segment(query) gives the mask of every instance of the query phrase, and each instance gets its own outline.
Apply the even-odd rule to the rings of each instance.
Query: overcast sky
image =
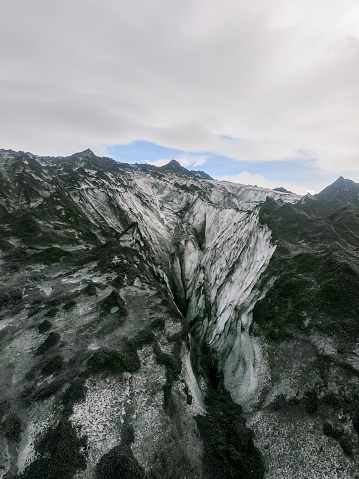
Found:
[[[340,175],[359,181],[359,0],[30,0],[0,0],[0,148],[29,151],[45,155],[67,155],[90,147],[96,154],[109,155],[122,161],[150,161],[159,164],[176,157],[185,167],[202,169],[216,177],[266,186],[289,186],[299,192],[317,191]]]

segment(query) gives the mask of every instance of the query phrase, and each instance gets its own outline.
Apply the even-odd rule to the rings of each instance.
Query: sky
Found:
[[[130,0],[0,0],[0,148],[28,151],[39,155],[64,156],[89,148],[99,155],[112,157],[118,161],[161,164],[175,158],[186,168],[204,170],[214,178],[267,187],[281,186],[301,194],[319,191],[341,175],[359,182],[359,1],[352,0]]]

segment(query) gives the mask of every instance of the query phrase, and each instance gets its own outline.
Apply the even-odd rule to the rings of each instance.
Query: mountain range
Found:
[[[100,158],[89,150],[67,157],[41,157],[29,153],[0,150],[0,477],[4,479],[190,479],[359,478],[359,300],[359,184],[341,177],[317,195],[298,196],[281,188],[274,190],[214,180],[204,172],[188,171],[174,160],[163,166],[118,163],[109,158]]]

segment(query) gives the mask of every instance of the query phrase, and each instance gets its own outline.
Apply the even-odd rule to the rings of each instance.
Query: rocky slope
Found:
[[[2,150],[0,154],[0,267],[1,415],[0,472],[3,478],[194,478],[355,477],[359,451],[358,430],[358,292],[359,186],[342,178],[317,196],[301,198],[287,192],[214,181],[203,172],[189,172],[173,161],[161,169],[145,165],[126,165],[95,156],[90,150],[65,158],[48,158]]]

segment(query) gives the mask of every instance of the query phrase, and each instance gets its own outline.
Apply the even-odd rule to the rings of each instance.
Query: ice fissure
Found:
[[[224,375],[224,383],[234,400],[243,407],[249,408],[255,404],[260,391],[260,379],[264,377],[263,371],[264,363],[259,358],[261,351],[260,344],[255,344],[249,333],[252,319],[252,311],[260,293],[256,288],[260,276],[266,267],[275,249],[269,229],[258,222],[258,207],[254,206],[250,213],[238,211],[234,209],[220,210],[215,206],[202,204],[198,210],[201,216],[205,216],[207,225],[202,234],[205,250],[197,243],[195,232],[191,236],[190,226],[183,217],[181,230],[186,229],[186,237],[182,232],[182,238],[176,238],[175,251],[171,273],[173,289],[179,305],[188,304],[185,312],[187,320],[193,325],[192,332],[195,340],[208,344],[218,357],[219,366]],[[190,211],[187,216],[193,221],[193,231],[202,218]]]
[[[265,362],[261,354],[261,344],[249,334],[252,318],[252,310],[261,293],[257,288],[259,278],[268,264],[275,249],[269,228],[259,223],[259,208],[268,195],[282,201],[296,201],[298,197],[258,188],[208,181],[189,179],[185,177],[176,178],[176,188],[180,190],[174,193],[171,174],[161,180],[148,176],[145,180],[135,175],[136,189],[141,191],[141,195],[132,196],[130,201],[128,189],[122,201],[130,205],[129,216],[136,217],[136,225],[147,245],[145,254],[143,239],[139,247],[146,260],[161,275],[168,286],[180,310],[192,326],[193,341],[208,344],[217,357],[219,367],[223,373],[225,386],[230,392],[234,401],[246,408],[251,408],[258,400],[265,375]],[[158,264],[158,258],[162,258],[161,265]]]

